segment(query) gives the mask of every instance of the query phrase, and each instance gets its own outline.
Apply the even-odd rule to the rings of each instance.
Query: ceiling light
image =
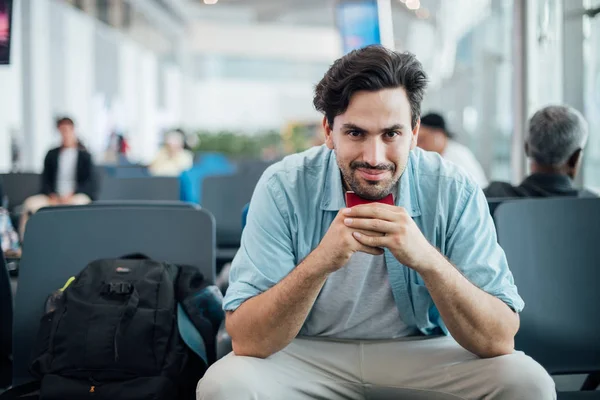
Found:
[[[406,5],[408,9],[413,10],[418,10],[420,7],[420,1],[418,0],[407,0]]]
[[[204,4],[211,5],[213,5],[217,3],[219,1],[217,0],[204,0]]]

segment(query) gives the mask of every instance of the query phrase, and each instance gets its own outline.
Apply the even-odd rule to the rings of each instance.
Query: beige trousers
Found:
[[[330,341],[311,339],[296,339],[283,350],[265,359],[236,356],[232,352],[211,367],[197,386],[197,400],[226,400],[265,399],[290,400],[319,399],[328,400],[349,399],[353,400],[374,399],[441,400],[445,399],[544,400],[556,399],[554,381],[539,364],[521,352],[490,359],[481,359],[465,350],[450,337],[437,337],[390,341]]]
[[[27,198],[23,205],[23,211],[20,218],[19,231],[21,239],[23,239],[26,225],[30,215],[34,214],[41,208],[51,206],[50,197],[41,193],[40,195],[35,195]],[[83,205],[88,204],[92,201],[87,195],[79,193],[73,195],[71,199],[70,205]]]

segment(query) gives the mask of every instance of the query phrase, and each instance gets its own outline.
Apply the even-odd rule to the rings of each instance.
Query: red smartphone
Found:
[[[352,207],[357,205],[373,203],[376,202],[390,205],[394,205],[393,195],[391,193],[385,197],[381,199],[377,200],[371,200],[365,199],[359,196],[352,191],[346,191],[346,207]]]

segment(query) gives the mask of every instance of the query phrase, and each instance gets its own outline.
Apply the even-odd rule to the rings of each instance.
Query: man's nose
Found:
[[[382,141],[375,139],[366,142],[363,151],[363,162],[373,166],[381,165],[386,163],[385,152],[385,145]]]

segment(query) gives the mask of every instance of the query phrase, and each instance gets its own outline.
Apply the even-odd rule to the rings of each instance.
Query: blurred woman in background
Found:
[[[149,167],[150,173],[155,176],[178,176],[184,171],[192,167],[193,163],[193,153],[185,148],[185,134],[180,130],[175,130],[167,133],[165,136],[164,144]]]

